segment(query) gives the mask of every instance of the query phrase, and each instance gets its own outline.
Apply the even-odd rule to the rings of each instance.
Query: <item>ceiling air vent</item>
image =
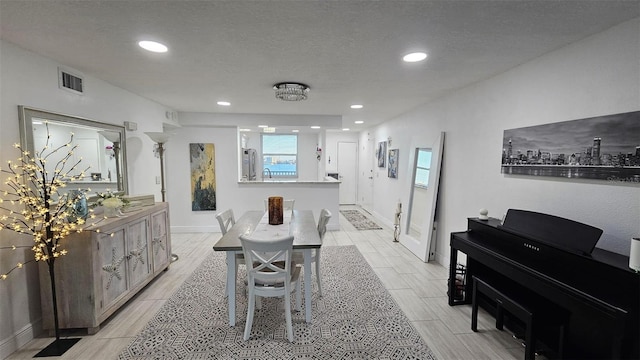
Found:
[[[83,94],[83,77],[77,73],[72,72],[66,69],[58,68],[59,88],[73,92],[77,94]]]

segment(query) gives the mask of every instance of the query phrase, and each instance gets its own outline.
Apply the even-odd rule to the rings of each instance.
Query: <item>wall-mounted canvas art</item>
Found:
[[[388,177],[391,178],[397,178],[398,174],[398,159],[399,149],[391,149],[389,150],[388,161]]]
[[[378,163],[378,167],[385,167],[386,153],[386,149],[387,145],[386,141],[384,142],[379,142],[378,146],[377,155]]]
[[[215,148],[214,144],[196,143],[190,143],[190,167],[191,183],[192,205],[192,210],[197,211],[216,210],[216,188],[215,165]]]
[[[640,111],[574,120],[508,130],[504,130],[502,158],[502,173],[507,174],[605,180],[607,181],[640,183]]]

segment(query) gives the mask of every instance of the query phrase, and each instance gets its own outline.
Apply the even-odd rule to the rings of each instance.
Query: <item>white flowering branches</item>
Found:
[[[3,175],[9,174],[5,181],[5,190],[0,193],[0,230],[7,230],[32,236],[34,243],[31,247],[34,253],[34,261],[46,261],[51,268],[55,259],[67,253],[60,241],[73,232],[81,232],[86,219],[79,217],[73,217],[74,205],[84,195],[84,191],[76,192],[76,196],[69,196],[60,192],[66,187],[67,182],[82,179],[86,170],[79,170],[81,160],[72,160],[76,146],[72,146],[73,133],[71,133],[69,142],[57,147],[52,147],[47,123],[47,137],[44,147],[32,154],[24,150],[17,143],[13,146],[21,151],[21,155],[16,162],[8,161],[6,168],[0,168]],[[19,263],[4,273],[0,273],[0,279],[6,279],[9,273],[25,264]],[[0,247],[0,249],[14,249],[28,247],[12,245],[8,247]],[[90,211],[90,219],[95,218]]]

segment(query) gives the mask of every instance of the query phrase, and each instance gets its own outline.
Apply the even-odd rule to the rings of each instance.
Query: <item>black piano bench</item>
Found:
[[[473,276],[471,329],[477,333],[478,299],[479,294],[482,294],[491,300],[496,303],[496,328],[503,331],[504,315],[504,310],[525,324],[525,360],[535,360],[535,348],[537,337],[537,332],[543,324],[557,326],[559,331],[557,349],[557,357],[562,359],[563,355],[563,343],[566,336],[568,317],[566,312],[548,307],[537,307],[534,301],[530,302],[523,297],[518,299],[517,301],[475,276]]]

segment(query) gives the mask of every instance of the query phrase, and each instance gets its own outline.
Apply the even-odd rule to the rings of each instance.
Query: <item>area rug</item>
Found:
[[[374,230],[381,229],[383,228],[370,219],[366,217],[363,213],[358,210],[340,210],[341,214],[343,214],[348,221],[358,230]]]
[[[304,322],[304,311],[293,313],[294,343],[288,343],[282,299],[274,298],[263,299],[262,309],[256,311],[250,341],[243,341],[243,334],[247,307],[244,281],[238,280],[237,321],[235,328],[228,325],[227,304],[224,294],[226,269],[224,253],[214,252],[200,265],[123,352],[119,354],[118,359],[436,359],[433,354],[372,270],[355,246],[323,247],[321,260],[323,287],[323,296],[319,298],[314,280],[312,300],[312,324]],[[239,278],[245,274],[243,266]]]

